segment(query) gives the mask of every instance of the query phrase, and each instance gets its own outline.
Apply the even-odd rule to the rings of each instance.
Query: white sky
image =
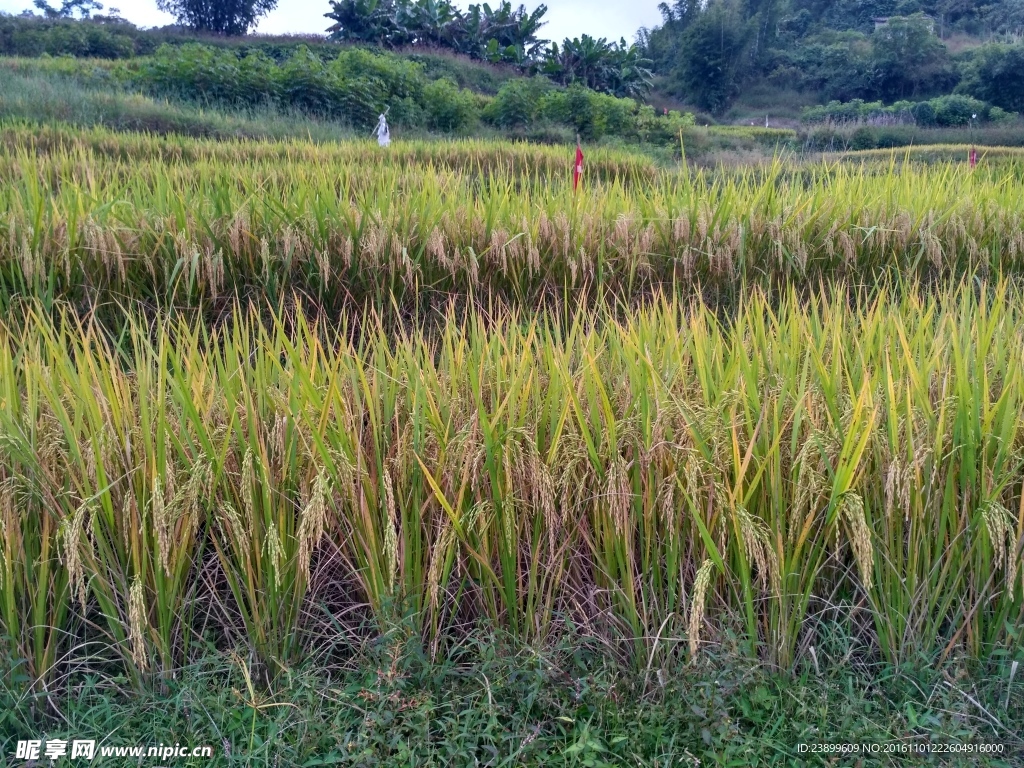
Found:
[[[636,31],[642,26],[652,26],[660,22],[661,16],[657,9],[658,0],[547,0],[548,12],[546,16],[548,23],[541,31],[541,37],[561,42],[565,37],[576,37],[583,33],[616,41],[621,37],[632,43]],[[330,10],[329,0],[279,0],[277,9],[263,18],[257,30],[262,33],[322,33],[331,24],[322,15]],[[172,22],[172,18],[156,9],[156,0],[110,0],[104,5],[119,8],[122,16],[138,26],[161,26]],[[16,14],[32,6],[32,0],[0,0],[0,11]],[[535,0],[514,0],[515,6],[522,2],[531,10],[540,3]],[[48,0],[52,6],[60,6],[60,0]],[[462,0],[456,4],[464,7],[468,0]]]

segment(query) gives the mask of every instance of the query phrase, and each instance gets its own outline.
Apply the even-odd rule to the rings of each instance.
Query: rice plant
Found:
[[[0,130],[0,173],[9,182],[0,189],[0,296],[5,304],[24,296],[88,308],[106,304],[195,309],[218,316],[236,300],[279,306],[296,295],[333,315],[360,306],[436,307],[454,294],[524,306],[559,300],[567,293],[627,301],[662,289],[739,300],[746,285],[784,292],[787,286],[816,286],[821,279],[865,286],[898,275],[931,279],[1020,273],[1024,249],[1022,175],[1019,160],[1007,159],[970,170],[962,163],[868,162],[861,164],[776,164],[737,172],[659,170],[638,156],[600,149],[589,153],[583,191],[573,193],[565,148],[517,146],[495,142],[397,143],[387,155],[359,142],[336,145],[178,140],[9,125]]]
[[[0,564],[3,632],[43,691],[87,638],[112,650],[107,659],[139,679],[175,670],[198,638],[225,648],[245,647],[272,678],[335,637],[371,633],[403,616],[435,653],[477,624],[496,625],[529,642],[544,643],[568,623],[615,645],[642,666],[655,654],[697,661],[708,644],[739,642],[741,652],[789,669],[818,644],[830,621],[847,621],[860,654],[890,660],[1019,652],[1024,611],[1021,570],[1024,523],[1024,439],[1019,418],[1024,402],[1024,296],[1012,283],[973,279],[948,287],[885,286],[853,301],[829,289],[773,299],[752,290],[726,323],[706,303],[667,296],[618,320],[606,306],[548,315],[472,312],[430,334],[413,329],[397,335],[367,315],[358,336],[296,310],[288,323],[241,310],[217,328],[164,315],[154,323],[133,314],[125,334],[113,337],[71,316],[33,310],[22,323],[0,326],[0,476],[3,480]]]

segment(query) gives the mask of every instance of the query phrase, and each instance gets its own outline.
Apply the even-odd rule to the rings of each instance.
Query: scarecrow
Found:
[[[390,144],[390,133],[386,118],[387,110],[385,113],[380,115],[378,124],[371,135],[376,135],[377,137],[379,146],[384,147],[388,147]]]

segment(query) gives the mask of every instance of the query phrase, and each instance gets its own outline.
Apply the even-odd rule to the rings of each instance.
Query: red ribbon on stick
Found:
[[[576,149],[575,162],[573,176],[573,188],[574,192],[578,189],[583,171],[584,155],[580,144],[578,140]]]

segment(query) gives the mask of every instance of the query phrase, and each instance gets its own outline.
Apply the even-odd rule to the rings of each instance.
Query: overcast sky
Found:
[[[631,43],[640,26],[652,26],[661,20],[657,8],[658,0],[548,0],[547,26],[542,29],[542,37],[560,42],[564,37],[574,37],[584,34],[616,40],[624,36]],[[262,20],[258,28],[260,33],[322,33],[330,23],[322,15],[330,9],[329,0],[279,0],[278,8]],[[122,16],[139,26],[160,26],[172,22],[171,18],[157,10],[156,0],[111,0],[105,5],[119,8]],[[0,0],[0,12],[17,13],[32,6],[32,0]],[[525,4],[531,10],[540,4],[534,0],[528,0]],[[50,0],[50,5],[59,6],[61,0]],[[456,3],[464,8],[466,0]],[[515,0],[516,5],[524,0]]]

